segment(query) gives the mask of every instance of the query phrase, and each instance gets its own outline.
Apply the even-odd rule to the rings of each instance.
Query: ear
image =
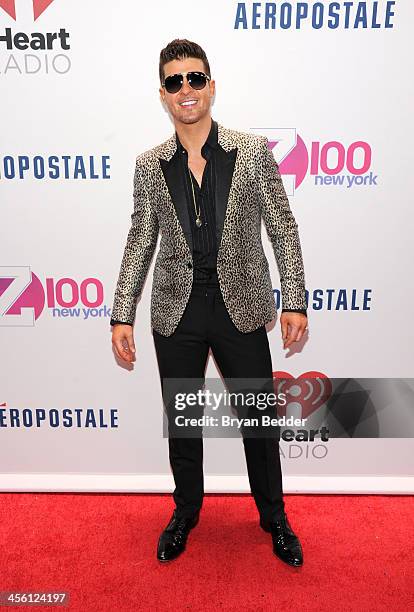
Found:
[[[210,81],[210,92],[212,98],[215,94],[215,81],[216,80],[212,79]]]

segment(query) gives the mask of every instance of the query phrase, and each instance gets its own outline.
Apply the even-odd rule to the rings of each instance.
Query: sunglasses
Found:
[[[184,79],[184,76],[186,76],[188,84],[195,90],[201,90],[206,86],[207,80],[211,80],[209,76],[202,72],[195,71],[191,71],[186,73],[179,73],[166,77],[162,86],[165,87],[167,92],[173,94],[178,92],[182,87]]]

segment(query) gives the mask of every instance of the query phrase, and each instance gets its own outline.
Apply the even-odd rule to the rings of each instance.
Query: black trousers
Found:
[[[173,334],[167,338],[152,329],[162,386],[163,378],[186,378],[204,381],[204,373],[210,347],[225,382],[229,378],[253,378],[272,379],[272,367],[270,350],[265,326],[244,334],[238,330],[229,316],[219,286],[214,283],[210,285],[193,284],[191,295],[181,320]],[[280,517],[284,510],[279,445],[277,438],[243,436],[243,441],[250,488],[260,515],[266,522]],[[181,438],[169,435],[169,457],[175,483],[174,499],[178,516],[189,517],[201,509],[204,493],[203,460],[203,438]]]

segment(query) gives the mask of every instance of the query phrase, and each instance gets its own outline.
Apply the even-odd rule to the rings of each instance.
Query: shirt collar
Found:
[[[211,121],[211,126],[210,131],[206,140],[202,148],[203,149],[207,145],[213,148],[217,148],[218,144],[218,126],[216,121],[213,118]],[[177,132],[175,132],[177,149],[181,151],[185,149],[181,143],[178,136]]]

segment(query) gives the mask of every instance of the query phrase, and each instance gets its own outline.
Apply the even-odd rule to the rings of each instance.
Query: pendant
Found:
[[[197,217],[196,220],[196,225],[197,227],[201,227],[202,223],[201,219],[199,218],[201,217]]]

